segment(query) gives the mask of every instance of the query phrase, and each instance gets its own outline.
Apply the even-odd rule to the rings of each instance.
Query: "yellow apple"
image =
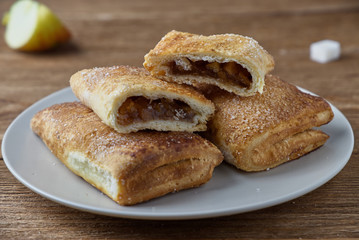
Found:
[[[14,3],[4,17],[2,23],[6,25],[5,40],[10,48],[22,51],[41,51],[50,49],[61,43],[68,41],[70,38],[70,33],[67,29],[48,7],[33,0],[19,0]]]

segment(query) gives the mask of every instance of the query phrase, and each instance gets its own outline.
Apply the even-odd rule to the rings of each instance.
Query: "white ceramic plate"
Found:
[[[38,111],[56,103],[67,102],[77,100],[69,87],[48,96],[34,104],[18,116],[8,128],[3,138],[2,147],[4,160],[9,170],[19,181],[32,190],[46,198],[67,206],[81,210],[99,214],[118,217],[142,219],[190,219],[223,216],[251,211],[279,204],[301,196],[319,187],[331,179],[345,166],[351,155],[354,143],[354,137],[350,124],[339,110],[332,106],[335,116],[333,121],[320,128],[331,136],[323,147],[299,159],[282,165],[269,171],[254,173],[243,173],[226,164],[222,164],[215,169],[212,179],[206,184],[198,188],[167,195],[138,205],[127,207],[120,206],[79,177],[68,170],[47,148],[43,143],[31,130],[29,126],[31,117]]]

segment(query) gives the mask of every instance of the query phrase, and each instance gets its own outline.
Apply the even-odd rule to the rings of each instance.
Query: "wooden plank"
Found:
[[[0,184],[0,202],[0,234],[7,239],[40,238],[47,236],[66,239],[73,238],[106,238],[119,237],[123,239],[129,238],[133,239],[154,238],[158,239],[179,238],[193,239],[199,236],[204,239],[213,238],[232,238],[236,237],[249,238],[315,238],[319,236],[322,238],[358,236],[358,228],[359,214],[356,203],[359,196],[359,191],[353,191],[358,185],[358,179],[353,178],[356,169],[352,169],[353,163],[349,164],[347,168],[334,179],[319,189],[311,193],[287,203],[263,210],[226,217],[208,219],[184,221],[151,221],[133,220],[94,215],[65,207],[45,199],[29,190],[21,184],[5,169],[4,164],[0,161],[0,181],[7,184]],[[338,194],[341,201],[338,201]]]
[[[57,90],[67,87],[70,76],[78,70],[97,66],[128,65],[141,66],[145,55],[165,33],[173,29],[203,34],[228,33],[237,33],[254,37],[275,57],[276,65],[273,73],[290,82],[314,92],[326,98],[343,112],[352,124],[355,136],[359,136],[359,33],[358,29],[359,15],[359,2],[355,0],[301,1],[276,0],[272,1],[257,0],[253,1],[173,1],[157,0],[151,1],[79,0],[45,1],[58,15],[74,34],[71,43],[53,51],[39,54],[25,54],[10,50],[4,43],[4,32],[0,30],[0,140],[13,119],[31,104]],[[350,238],[359,237],[359,143],[356,137],[354,151],[348,165],[332,180],[313,192],[292,201],[273,207],[253,212],[218,218],[186,221],[145,221],[106,217],[78,211],[47,200],[25,187],[10,174],[0,154],[0,237],[6,239],[50,238],[77,239],[81,238],[158,239],[178,238],[182,239],[267,238],[297,239],[302,238]],[[326,64],[313,63],[309,58],[309,47],[311,43],[323,39],[338,40],[342,46],[342,56],[340,60]],[[1,0],[0,12],[4,12],[14,2],[10,0]]]

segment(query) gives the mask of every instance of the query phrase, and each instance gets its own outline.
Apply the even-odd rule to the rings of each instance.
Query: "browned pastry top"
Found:
[[[207,136],[221,149],[225,156],[225,160],[235,165],[240,168],[248,171],[265,169],[276,165],[290,159],[277,159],[276,155],[280,154],[274,150],[280,146],[285,146],[287,151],[297,151],[293,139],[297,139],[304,145],[313,142],[313,148],[320,143],[314,143],[315,139],[319,139],[317,135],[322,135],[321,145],[327,138],[325,134],[321,134],[317,131],[310,134],[304,134],[306,130],[323,125],[331,121],[333,117],[333,113],[329,104],[322,98],[305,93],[301,91],[294,86],[272,75],[267,75],[266,80],[266,84],[263,94],[259,94],[249,97],[242,97],[232,94],[226,92],[214,87],[204,86],[199,87],[206,93],[207,97],[213,101],[216,107],[216,112],[214,118],[209,122]],[[299,132],[303,134],[296,136]]]
[[[49,146],[50,149],[55,149],[57,156],[65,154],[64,149],[68,152],[74,151],[85,152],[89,159],[94,159],[97,163],[112,171],[118,171],[112,175],[122,178],[130,177],[136,170],[140,173],[146,172],[171,161],[178,161],[178,159],[186,159],[201,158],[217,151],[219,158],[221,154],[210,142],[195,134],[184,132],[166,132],[144,131],[128,134],[121,134],[101,122],[97,115],[90,109],[78,102],[53,105],[47,109],[41,111],[34,116],[31,124],[35,133],[39,134],[54,134],[51,138],[57,138],[56,147]],[[56,127],[49,129],[43,129],[45,121],[51,121],[56,122]],[[64,111],[70,112],[67,115]],[[51,142],[46,142],[46,144],[51,144]]]
[[[275,76],[267,75],[266,80],[266,85],[263,94],[259,94],[249,97],[242,97],[225,92],[217,88],[212,88],[207,94],[210,99],[215,103],[217,109],[221,109],[216,114],[215,118],[226,118],[228,126],[234,130],[241,141],[248,141],[247,136],[255,131],[259,134],[281,123],[297,117],[304,113],[308,116],[314,115],[318,112],[330,109],[329,104],[320,97],[315,96],[302,92],[294,86],[282,80]],[[333,115],[329,119],[325,119],[325,123],[332,119]],[[317,126],[324,124],[321,123]]]
[[[200,51],[203,55],[209,54],[210,56],[220,54],[224,57],[232,58],[236,58],[239,56],[245,56],[249,58],[253,58],[265,65],[266,68],[270,69],[274,69],[274,59],[259,45],[257,41],[252,38],[235,34],[222,34],[207,36],[199,35],[185,32],[171,31],[164,37],[161,40],[153,50],[151,50],[151,54],[156,55],[160,55],[170,53],[191,53]],[[257,57],[261,55],[261,59]]]
[[[181,95],[185,95],[203,102],[209,102],[203,95],[199,94],[196,90],[189,86],[172,83],[167,82],[156,78],[151,76],[144,68],[135,67],[131,66],[115,66],[111,67],[96,67],[92,69],[86,69],[78,72],[71,77],[75,79],[80,79],[84,82],[77,81],[75,84],[81,84],[83,89],[85,87],[91,92],[97,92],[101,91],[102,94],[110,94],[113,92],[113,88],[115,88],[115,84],[120,84],[124,87],[123,91],[127,90],[126,89],[126,84],[130,89],[130,85],[142,85],[148,89],[165,89],[169,92],[173,92],[177,93]],[[79,90],[78,88],[73,88],[74,91]]]
[[[126,133],[147,129],[162,131],[202,131],[206,130],[206,124],[208,120],[214,112],[214,106],[212,102],[207,99],[198,91],[190,86],[167,82],[151,76],[145,69],[141,68],[126,66],[115,66],[113,67],[86,69],[78,72],[73,75],[70,80],[70,84],[74,93],[82,103],[89,107],[100,117],[103,122],[112,127],[119,132]]]
[[[215,85],[230,92],[243,96],[251,96],[258,92],[262,93],[264,82],[264,76],[274,68],[274,61],[272,56],[252,38],[236,34],[222,34],[207,36],[175,31],[171,31],[165,35],[149,53],[145,55],[144,67],[153,75],[164,80],[193,85],[200,83],[206,83],[211,85]]]

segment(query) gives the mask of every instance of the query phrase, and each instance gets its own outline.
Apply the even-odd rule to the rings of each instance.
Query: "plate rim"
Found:
[[[283,198],[278,198],[258,204],[251,204],[233,209],[234,208],[223,208],[218,210],[208,211],[204,213],[200,211],[197,212],[191,211],[190,215],[189,212],[177,213],[170,212],[166,213],[158,212],[154,213],[148,212],[143,213],[133,212],[126,212],[118,211],[114,212],[113,210],[90,206],[64,199],[52,195],[43,190],[33,186],[20,176],[17,171],[13,168],[7,155],[6,141],[13,128],[13,126],[29,112],[34,111],[35,107],[38,112],[41,105],[53,105],[48,103],[48,100],[58,97],[72,90],[69,86],[56,91],[42,98],[29,106],[16,117],[10,124],[6,130],[2,140],[2,144],[1,148],[4,161],[6,166],[13,176],[21,183],[34,192],[50,200],[65,206],[79,210],[101,215],[133,219],[154,220],[173,220],[198,219],[225,216],[243,213],[266,208],[287,202],[304,195],[318,188],[326,183],[336,176],[346,165],[350,159],[354,148],[354,135],[352,127],[350,123],[343,113],[327,100],[334,112],[338,112],[344,119],[346,123],[343,123],[348,129],[350,133],[350,151],[346,152],[344,159],[338,167],[324,178],[309,187],[296,190],[289,194]],[[302,91],[313,95],[317,95],[303,88],[296,86]],[[61,103],[60,99],[56,99],[55,103]],[[126,208],[132,208],[132,206],[128,207],[120,206]]]

